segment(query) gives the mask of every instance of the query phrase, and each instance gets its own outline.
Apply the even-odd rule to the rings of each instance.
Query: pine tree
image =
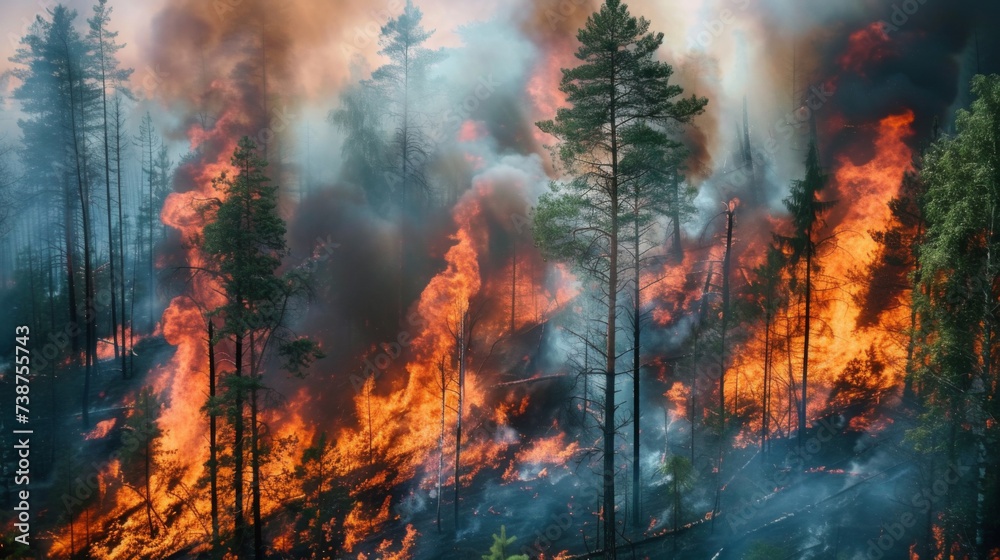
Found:
[[[812,313],[811,309],[813,276],[815,265],[815,254],[818,243],[817,234],[822,226],[820,215],[833,206],[834,202],[818,200],[826,185],[828,179],[820,167],[818,150],[814,142],[810,142],[806,162],[805,178],[793,182],[789,196],[783,201],[791,216],[793,231],[790,236],[779,237],[789,251],[788,261],[789,265],[795,267],[801,262],[803,267],[804,328],[801,388],[801,397],[798,410],[798,444],[802,446],[807,419],[809,350]]]
[[[157,173],[155,163],[156,159],[154,155],[161,147],[161,142],[156,133],[151,114],[147,111],[140,122],[138,133],[134,139],[134,143],[140,148],[140,166],[146,189],[146,197],[140,205],[139,221],[144,227],[140,232],[140,237],[144,237],[147,245],[147,296],[149,320],[148,332],[152,333],[155,329],[156,318],[155,313],[156,300],[155,296],[154,249],[156,237],[154,228],[157,221],[156,215],[158,207],[155,191],[157,184]]]
[[[51,22],[38,16],[11,61],[20,66],[12,72],[21,82],[14,92],[14,98],[21,102],[21,109],[29,117],[18,122],[23,134],[23,160],[27,174],[40,184],[62,185],[61,198],[69,315],[70,323],[81,325],[76,282],[77,239],[82,239],[84,284],[83,299],[88,310],[83,316],[85,373],[81,403],[81,416],[84,426],[89,426],[89,397],[91,373],[96,353],[96,318],[92,310],[95,291],[92,267],[90,177],[88,169],[87,136],[93,125],[93,117],[90,112],[97,97],[92,78],[93,51],[74,26],[76,13],[59,4],[50,11]],[[79,335],[72,337],[72,355],[79,362]],[[74,226],[78,215],[83,234],[78,236]]]
[[[335,501],[343,498],[342,488],[334,483],[335,470],[332,464],[335,460],[334,451],[336,442],[329,439],[322,431],[307,448],[303,450],[300,464],[295,467],[295,477],[300,479],[305,498],[305,505],[302,515],[309,520],[308,525],[309,529],[307,539],[308,549],[319,557],[328,557],[333,555],[336,550],[334,540],[327,527],[332,521],[336,505]]]
[[[633,178],[627,184],[629,191],[623,199],[626,211],[623,215],[623,253],[631,263],[630,317],[632,342],[633,424],[632,488],[634,512],[633,523],[636,527],[642,526],[640,489],[641,475],[640,445],[641,425],[641,365],[642,331],[644,314],[642,297],[644,291],[657,283],[660,279],[644,277],[644,273],[662,266],[664,259],[660,242],[662,231],[657,227],[660,216],[669,216],[674,225],[672,247],[669,254],[674,257],[680,255],[679,229],[681,221],[687,218],[694,212],[691,189],[683,190],[680,184],[680,168],[687,153],[682,144],[671,140],[659,131],[649,127],[636,137],[646,143],[622,160],[622,174]]]
[[[408,0],[403,13],[387,22],[381,29],[379,54],[391,61],[372,72],[371,79],[363,84],[380,101],[392,136],[389,145],[390,170],[386,176],[392,196],[406,209],[419,205],[428,188],[423,164],[431,147],[426,136],[428,124],[421,108],[428,95],[428,72],[432,64],[439,59],[439,54],[422,46],[435,30],[425,30],[421,23],[423,13]]]
[[[760,447],[762,460],[766,459],[771,436],[773,369],[772,363],[776,345],[772,332],[781,307],[787,301],[784,296],[785,284],[783,273],[786,263],[784,254],[778,245],[769,245],[764,262],[752,270],[737,313],[742,320],[748,322],[762,322],[764,341],[762,360],[763,364],[763,385],[761,397],[761,424]]]
[[[898,193],[888,203],[892,219],[885,229],[871,232],[872,238],[879,245],[873,261],[858,278],[864,288],[854,299],[860,309],[858,327],[868,327],[878,324],[885,311],[909,305],[910,314],[907,335],[907,353],[903,393],[904,401],[914,405],[914,353],[918,340],[918,308],[916,301],[921,282],[921,271],[919,267],[918,252],[926,228],[922,205],[926,186],[919,172],[921,165],[920,158],[914,158],[914,170],[905,172]]]
[[[529,560],[529,556],[521,554],[513,555],[507,555],[506,551],[508,547],[512,545],[517,539],[515,536],[507,537],[505,526],[501,525],[500,535],[492,534],[494,542],[490,549],[490,554],[481,556],[483,560]]]
[[[125,45],[119,45],[115,40],[119,32],[109,30],[111,8],[107,4],[107,0],[99,0],[93,9],[94,15],[88,22],[90,29],[88,39],[94,52],[95,73],[98,84],[102,115],[101,126],[103,133],[104,171],[109,259],[109,272],[111,296],[110,306],[112,334],[116,361],[120,355],[118,324],[118,293],[116,286],[115,245],[113,231],[111,181],[111,148],[108,103],[109,89],[125,95],[132,95],[124,85],[132,73],[132,69],[120,68],[115,55]],[[119,271],[123,266],[119,262]],[[120,303],[124,309],[124,300]]]
[[[407,249],[409,222],[422,211],[429,197],[430,187],[427,178],[427,164],[434,147],[428,131],[432,125],[424,109],[430,96],[429,70],[441,57],[441,53],[422,46],[435,30],[426,30],[422,25],[423,12],[408,0],[403,12],[380,28],[379,54],[390,61],[373,71],[370,79],[361,82],[360,88],[349,88],[342,98],[342,105],[330,118],[349,134],[347,164],[368,194],[369,202],[378,207],[391,207],[398,215],[399,233],[397,263],[396,315],[401,318],[411,294],[407,293],[405,271],[410,268],[408,260],[414,251]]]
[[[237,173],[233,178],[224,173],[214,181],[214,186],[224,198],[209,203],[205,211],[212,215],[203,232],[202,249],[212,260],[227,299],[214,313],[225,320],[217,335],[234,338],[234,373],[226,379],[226,396],[230,404],[234,430],[235,550],[240,557],[246,557],[246,525],[243,509],[244,487],[244,457],[245,403],[248,397],[250,406],[251,510],[254,520],[254,558],[263,558],[260,474],[261,450],[258,395],[263,388],[261,368],[271,342],[278,344],[278,354],[283,359],[284,369],[295,375],[301,375],[313,360],[323,356],[316,344],[308,338],[282,338],[281,332],[290,300],[301,287],[301,280],[293,273],[280,278],[276,272],[286,251],[284,222],[277,213],[278,189],[264,174],[267,163],[256,152],[256,144],[246,136],[238,142],[230,163]]]
[[[142,495],[144,499],[147,524],[150,539],[156,537],[156,527],[153,522],[152,478],[157,470],[157,456],[160,450],[160,439],[163,434],[157,424],[160,402],[150,387],[143,387],[138,394],[131,414],[126,422],[123,437],[127,439],[123,448],[130,451],[123,459],[124,467],[127,472],[126,478],[142,480]]]
[[[120,324],[122,325],[122,344],[123,348],[120,365],[123,378],[131,377],[126,362],[126,355],[131,353],[131,339],[127,346],[124,338],[126,325],[130,325],[131,321],[126,322],[126,276],[124,232],[125,228],[125,222],[123,210],[123,194],[122,187],[123,183],[122,166],[123,159],[122,146],[122,141],[126,139],[126,120],[122,94],[116,94],[114,98],[113,115],[114,139],[115,148],[114,155],[116,174],[118,222],[118,239],[121,270],[119,287],[121,306]]]
[[[667,489],[670,499],[672,514],[673,547],[676,552],[676,538],[683,515],[683,502],[684,494],[693,488],[695,480],[695,472],[693,466],[687,458],[679,455],[672,455],[661,465],[661,473],[668,477]]]
[[[621,245],[627,238],[621,231],[626,220],[628,194],[645,166],[627,164],[629,158],[638,157],[640,152],[667,141],[665,133],[657,127],[686,122],[702,111],[707,101],[694,97],[673,101],[683,90],[669,81],[673,68],[654,58],[663,40],[663,33],[649,33],[649,21],[632,16],[620,0],[607,0],[600,10],[589,17],[577,36],[581,44],[575,55],[582,63],[571,69],[564,69],[559,89],[565,93],[569,107],[559,109],[554,120],[536,123],[540,130],[558,139],[558,158],[570,180],[541,197],[534,213],[536,241],[549,256],[572,262],[581,271],[598,282],[606,309],[603,348],[604,367],[603,426],[603,486],[604,558],[616,558],[615,446],[617,365],[618,297],[624,281]]]
[[[277,213],[277,187],[269,184],[262,171],[267,164],[255,153],[256,145],[247,137],[243,137],[238,144],[230,163],[237,171],[235,178],[224,174],[215,180],[215,187],[226,198],[218,204],[212,221],[205,226],[203,233],[203,250],[215,260],[229,301],[216,311],[226,320],[218,334],[233,337],[235,344],[233,379],[227,381],[227,393],[231,401],[234,432],[235,549],[240,558],[245,555],[247,529],[243,511],[244,485],[244,440],[245,418],[244,402],[249,387],[244,377],[245,344],[255,325],[257,306],[273,297],[278,291],[278,279],[274,274],[286,250],[284,238],[285,225]]]

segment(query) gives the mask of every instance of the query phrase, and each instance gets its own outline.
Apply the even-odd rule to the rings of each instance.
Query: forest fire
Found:
[[[71,559],[193,558],[246,559],[349,558],[358,560],[644,558],[992,558],[1000,554],[996,407],[1000,281],[998,145],[1000,42],[983,37],[1000,10],[971,2],[844,5],[806,12],[784,0],[764,7],[731,0],[486,3],[476,15],[452,0],[394,1],[373,11],[361,3],[170,2],[115,12],[99,0],[85,22],[64,5],[48,9],[22,30],[0,86],[16,147],[0,142],[0,207],[0,256],[10,332],[30,332],[30,362],[4,347],[0,399],[16,404],[17,415],[0,419],[0,472],[19,468],[8,423],[31,436],[32,543],[20,548],[20,479],[2,482],[0,556]]]

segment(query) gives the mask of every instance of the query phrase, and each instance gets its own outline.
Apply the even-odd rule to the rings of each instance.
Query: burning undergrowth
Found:
[[[362,5],[342,5],[331,15],[305,1],[274,9],[257,2],[177,3],[160,12],[149,60],[172,78],[159,92],[172,138],[187,144],[160,217],[172,233],[157,249],[159,271],[171,292],[157,328],[174,352],[148,374],[156,401],[132,399],[128,408],[156,410],[165,459],[146,490],[129,487],[117,460],[100,469],[101,493],[111,498],[94,524],[120,527],[94,537],[93,554],[109,558],[207,552],[207,461],[205,407],[210,312],[223,304],[219,281],[202,250],[206,202],[221,196],[213,179],[236,172],[229,159],[241,135],[255,139],[280,193],[280,212],[288,222],[289,251],[281,266],[310,278],[310,292],[295,308],[294,328],[316,339],[327,355],[303,378],[267,371],[261,517],[274,554],[302,555],[301,535],[325,535],[320,557],[336,549],[360,558],[430,558],[451,533],[460,556],[503,523],[531,542],[594,547],[602,512],[598,493],[597,359],[588,338],[593,309],[588,284],[570,266],[545,260],[531,236],[532,208],[559,173],[546,147],[553,141],[533,124],[566,106],[558,70],[574,64],[575,31],[595,7],[580,1],[505,11],[459,30],[429,75],[430,91],[421,101],[421,124],[437,132],[421,138],[420,170],[438,182],[418,199],[377,204],[356,169],[328,161],[350,152],[352,138],[340,128],[323,149],[330,180],[312,180],[300,122],[286,123],[287,112],[312,114],[349,90],[351,80],[375,66],[373,40],[337,64],[319,64],[343,35],[331,39],[317,21],[329,17],[364,19]],[[864,442],[875,434],[893,434],[909,358],[905,330],[913,327],[905,290],[897,288],[893,300],[864,299],[865,270],[885,251],[873,234],[893,225],[892,202],[921,145],[936,134],[959,92],[975,5],[961,2],[947,10],[927,2],[901,24],[872,3],[806,15],[782,1],[765,2],[739,33],[715,33],[716,10],[746,11],[745,3],[719,1],[678,18],[713,39],[676,62],[677,77],[686,90],[712,98],[711,110],[677,135],[688,151],[678,180],[692,210],[689,220],[661,219],[648,249],[655,257],[640,276],[644,336],[638,374],[623,370],[619,390],[642,386],[641,411],[621,399],[617,429],[643,417],[640,504],[620,496],[620,510],[649,517],[635,534],[639,541],[682,530],[667,519],[679,508],[660,499],[679,475],[665,466],[672,456],[689,456],[697,472],[726,481],[731,509],[757,490],[764,498],[741,523],[810,502],[843,504],[854,477],[903,475]],[[813,261],[772,271],[774,287],[763,286],[771,252],[787,252],[796,233],[786,200],[811,138],[827,175]],[[825,428],[836,441],[800,465],[772,459],[774,471],[806,477],[799,488],[772,479],[754,489],[740,474],[761,453]],[[687,528],[710,522],[721,501],[703,484],[687,504],[705,514]],[[796,53],[791,96],[783,92],[789,74],[760,53],[770,44],[779,57]],[[120,436],[125,417],[103,420],[86,436],[89,442]],[[760,63],[762,79],[732,78],[732,65]],[[56,532],[52,553],[71,553],[71,527]],[[235,361],[231,340],[215,345],[220,364]],[[219,477],[228,480],[237,468],[230,458],[220,464]],[[619,478],[631,477],[631,457],[616,462]],[[635,442],[618,435],[615,446],[625,457]],[[803,359],[811,367],[808,392],[801,385]],[[745,326],[726,333],[730,312]],[[226,506],[220,520],[228,527],[237,515]],[[799,426],[799,405],[815,423]],[[235,490],[226,487],[219,497],[230,504]],[[735,449],[724,463],[722,445]],[[219,437],[236,437],[227,425]]]

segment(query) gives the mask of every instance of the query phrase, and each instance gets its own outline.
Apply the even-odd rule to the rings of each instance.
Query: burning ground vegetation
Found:
[[[1000,347],[1000,82],[999,5],[971,0],[924,0],[803,3],[790,0],[424,2],[181,0],[139,3],[8,2],[0,97],[0,295],[3,305],[0,382],[0,558],[103,559],[614,559],[1000,559],[1000,470],[996,398]]]

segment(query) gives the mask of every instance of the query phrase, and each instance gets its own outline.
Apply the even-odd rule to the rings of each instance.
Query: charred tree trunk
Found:
[[[77,104],[82,102],[82,92],[78,92],[71,64],[69,63],[67,77],[73,156],[77,183],[77,189],[81,206],[81,220],[83,231],[85,300],[86,305],[83,318],[85,322],[85,373],[81,407],[82,411],[81,416],[83,427],[89,429],[89,401],[90,381],[96,343],[95,337],[96,333],[94,322],[94,291],[90,249],[90,223],[88,194],[85,182],[83,155],[80,143],[80,119],[82,119],[82,108]],[[71,59],[69,46],[65,45],[67,59]],[[81,99],[77,100],[77,95],[81,95]]]
[[[765,301],[767,308],[765,312],[764,367],[763,377],[762,414],[762,424],[761,443],[760,450],[762,459],[766,458],[769,441],[769,433],[771,409],[770,403],[771,397],[771,340],[770,335],[772,319],[770,293]]]
[[[243,398],[240,387],[236,387],[237,393],[234,400],[234,446],[233,450],[234,460],[234,541],[237,558],[246,558],[245,538],[246,526],[243,505],[244,494],[243,487],[243,471],[244,467],[243,442],[244,421],[243,416]],[[242,378],[243,360],[243,337],[240,333],[235,338],[235,368],[234,375]],[[241,298],[237,297],[237,301],[242,303]]]
[[[734,210],[730,208],[726,211],[727,221],[726,249],[722,266],[722,317],[720,343],[719,413],[719,444],[717,470],[717,481],[711,526],[713,531],[721,503],[721,495],[723,483],[723,466],[726,431],[725,383],[726,365],[726,338],[728,325],[730,301],[730,284],[731,250]]]
[[[512,237],[512,264],[511,287],[511,301],[510,324],[510,331],[512,337],[514,335],[516,327],[516,301],[517,279],[517,262],[516,239]]]
[[[150,321],[149,326],[149,333],[154,333],[156,324],[155,307],[154,244],[154,227],[153,220],[150,219],[148,226],[148,296],[148,308]],[[148,185],[148,200],[151,218],[155,208],[153,182],[154,184],[153,155],[152,132],[150,129],[147,139],[147,145],[149,166]]]
[[[456,536],[460,528],[460,519],[459,515],[460,507],[460,463],[463,411],[464,387],[466,368],[466,340],[467,310],[464,310],[461,317],[458,341],[458,396],[456,430],[455,472],[454,491],[454,519]]]
[[[711,286],[712,270],[712,264],[710,263],[706,276],[699,307],[698,319],[694,331],[692,349],[690,399],[691,404],[690,409],[690,458],[692,465],[695,464],[695,431],[697,418],[702,416],[698,407],[699,403],[697,399],[698,391],[698,357],[701,326],[707,314],[707,297]]]
[[[805,302],[802,381],[801,392],[801,400],[799,404],[798,445],[801,450],[804,440],[804,433],[806,429],[807,403],[807,391],[809,356],[810,323],[811,317],[811,290],[813,245],[810,226],[806,231],[806,242],[805,247],[806,255],[805,292],[804,296]]]
[[[110,149],[108,127],[107,80],[106,72],[105,45],[103,33],[103,23],[98,27],[97,50],[98,60],[101,70],[100,77],[102,110],[103,118],[102,123],[104,158],[104,172],[106,190],[107,206],[106,211],[108,236],[109,264],[109,274],[111,297],[111,321],[115,360],[119,360],[118,317],[115,266],[115,254],[112,213]]]
[[[138,273],[138,258],[134,258],[132,264],[132,273],[131,278],[130,297],[129,324],[134,326],[135,312],[135,292]],[[140,255],[141,247],[141,234],[136,239],[134,247],[136,256]],[[134,359],[135,355],[134,351],[129,351],[129,371],[134,371]],[[129,349],[134,349],[134,329],[130,329]]]
[[[211,506],[212,540],[213,549],[218,545],[219,531],[218,497],[217,416],[215,411],[216,383],[216,373],[214,349],[214,322],[209,318],[208,325],[208,348],[209,370],[209,390],[210,458],[209,463]]]
[[[681,243],[681,227],[680,229],[681,218],[680,214],[681,210],[680,205],[680,184],[679,175],[676,170],[671,175],[671,198],[672,196],[671,206],[672,214],[671,219],[673,228],[671,252],[676,260],[680,262],[683,258],[683,253]]]
[[[634,277],[632,330],[633,340],[632,358],[633,382],[633,451],[632,492],[634,513],[633,518],[633,526],[638,528],[642,525],[641,514],[640,485],[641,476],[640,459],[640,443],[641,427],[640,422],[641,394],[640,365],[641,327],[641,273],[639,215],[639,200],[635,201],[633,242],[634,260],[633,273]]]
[[[444,462],[444,448],[445,436],[446,414],[446,405],[447,387],[444,360],[443,356],[439,366],[441,386],[441,406],[440,427],[439,450],[439,456],[437,478],[437,497],[436,520],[438,533],[441,533],[442,493]]]
[[[619,169],[617,108],[613,96],[609,107],[611,170],[610,175],[609,210],[610,218],[608,272],[608,292],[606,334],[606,357],[603,432],[603,494],[602,505],[604,524],[604,559],[614,560],[616,555],[615,468],[614,453],[615,426],[616,338],[617,301],[619,262],[619,214],[620,206],[618,177]],[[617,91],[616,79],[612,78],[610,85],[610,91]]]
[[[252,478],[252,505],[254,529],[254,558],[259,560],[264,558],[264,550],[262,533],[261,510],[260,467],[260,455],[258,413],[258,390],[255,384],[251,391],[251,456]]]
[[[69,178],[67,174],[64,178],[64,199],[63,212],[67,275],[67,289],[69,320],[71,325],[78,326],[79,322],[77,302],[74,256],[75,250],[73,241],[74,237],[73,226],[73,214],[69,189]],[[79,330],[77,327],[71,331],[71,351],[74,363],[79,367],[80,363]]]
[[[120,282],[120,294],[121,310],[120,323],[122,327],[122,339],[121,366],[123,378],[129,378],[132,374],[126,367],[126,350],[124,336],[126,321],[125,309],[126,305],[125,290],[125,276],[124,225],[122,205],[122,181],[121,158],[121,132],[122,118],[120,97],[116,97],[115,112],[115,131],[116,145],[115,150],[117,198],[119,246]],[[130,339],[128,349],[132,348]]]
[[[249,335],[250,357],[250,371],[252,383],[250,396],[251,448],[251,468],[252,512],[254,527],[254,538],[253,543],[255,560],[262,560],[264,556],[261,516],[260,461],[259,425],[258,418],[258,392],[260,376],[255,351],[255,339],[254,334],[252,330]]]
[[[719,394],[720,434],[724,435],[726,422],[725,387],[726,361],[726,340],[729,316],[730,298],[730,279],[732,235],[734,211],[730,209],[727,213],[727,226],[726,249],[722,266],[722,316],[720,344],[720,369]]]
[[[146,435],[144,437],[144,445],[145,449],[144,458],[144,475],[146,512],[148,529],[150,538],[155,538],[155,527],[152,521],[151,487],[150,483],[151,473],[151,455],[152,451],[151,446],[152,439],[150,435],[151,428],[149,400],[148,396],[143,404],[145,409],[144,412]]]

